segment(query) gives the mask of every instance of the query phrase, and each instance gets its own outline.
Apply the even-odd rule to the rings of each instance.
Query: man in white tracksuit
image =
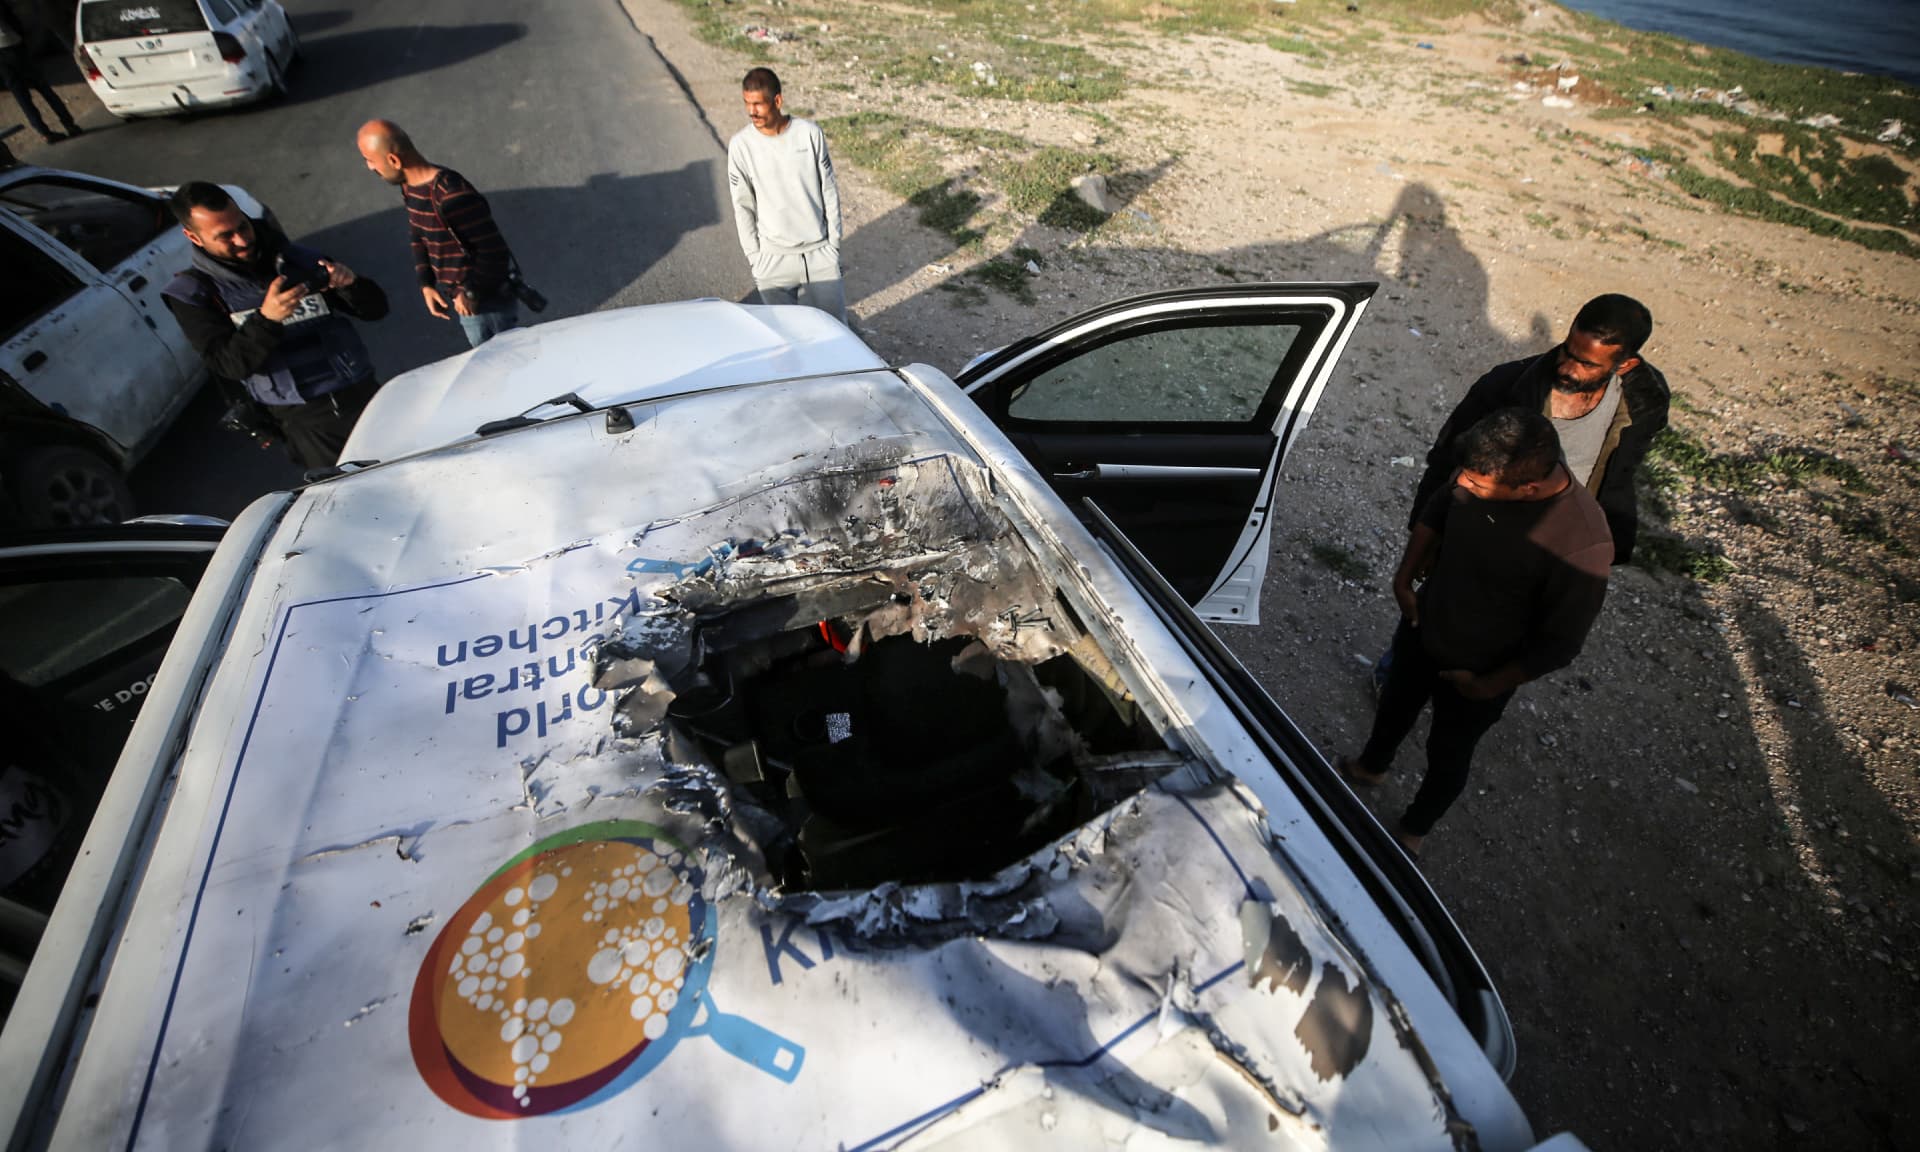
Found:
[[[734,135],[728,146],[728,178],[740,242],[751,267],[760,300],[766,304],[803,304],[816,307],[845,322],[845,294],[839,261],[842,234],[839,198],[826,138],[816,123],[785,114],[779,78],[769,69],[756,66],[743,79],[743,99],[750,124]]]

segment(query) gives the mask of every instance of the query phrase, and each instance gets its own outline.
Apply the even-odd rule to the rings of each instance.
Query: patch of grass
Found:
[[[1323,59],[1327,54],[1313,42],[1304,38],[1285,36],[1275,36],[1267,38],[1266,43],[1268,47],[1278,52],[1315,59]]]
[[[1734,495],[1755,492],[1766,481],[1798,487],[1815,478],[1832,479],[1848,492],[1869,493],[1875,491],[1859,468],[1830,454],[1793,445],[1761,455],[1738,455],[1713,452],[1695,438],[1671,424],[1656,437],[1647,456],[1645,471],[1649,502],[1662,517],[1670,516],[1673,500],[1688,484]]]
[[[1338,86],[1294,79],[1286,79],[1285,83],[1290,91],[1311,98],[1324,98],[1345,90]]]
[[[1885,516],[1880,510],[1862,507],[1857,501],[1848,500],[1843,506],[1831,511],[1834,523],[1843,536],[1849,539],[1877,546],[1891,554],[1904,558],[1912,555],[1912,549],[1905,541],[1896,536],[1888,524]]]
[[[883,186],[915,207],[921,223],[951,237],[961,247],[980,239],[985,232],[972,226],[982,198],[944,174],[932,133],[923,125],[889,113],[863,112],[827,120],[822,125],[843,161],[850,162],[875,176]]]
[[[1734,570],[1734,565],[1720,552],[1693,544],[1677,536],[1644,532],[1636,541],[1632,564],[1644,570],[1673,572],[1704,584],[1723,582]]]
[[[1005,192],[1010,206],[1017,212],[1034,216],[1041,223],[1078,232],[1090,232],[1106,222],[1108,215],[1083,202],[1072,189],[1073,179],[1089,173],[1109,174],[1118,164],[1110,155],[1047,146],[1022,159],[1003,160],[988,167],[996,184]]]
[[[1025,268],[1025,259],[1018,256],[1018,252],[1032,250],[1016,249],[1013,253],[995,257],[976,266],[967,272],[969,277],[1006,294],[1021,303],[1031,305],[1036,301],[1031,285],[1031,275]]]
[[[1365,561],[1343,546],[1325,542],[1314,542],[1310,548],[1310,553],[1314,559],[1343,579],[1359,582],[1371,577],[1371,568]]]

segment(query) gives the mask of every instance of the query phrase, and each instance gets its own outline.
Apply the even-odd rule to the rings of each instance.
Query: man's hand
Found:
[[[1393,593],[1403,617],[1410,626],[1417,628],[1419,624],[1419,607],[1417,594],[1410,576],[1405,577],[1400,573],[1396,573],[1392,586]]]
[[[451,314],[447,301],[435,286],[422,286],[422,293],[426,306],[432,316],[443,319],[450,318]]]
[[[334,290],[343,289],[352,285],[357,278],[350,268],[342,264],[322,258],[318,263],[329,273],[328,290]]]
[[[285,276],[277,276],[268,287],[266,295],[257,311],[260,316],[276,323],[284,322],[292,313],[300,301],[308,295],[307,289],[301,284],[289,284]]]
[[[458,315],[470,317],[477,315],[476,303],[471,291],[463,290],[454,297],[454,309]]]

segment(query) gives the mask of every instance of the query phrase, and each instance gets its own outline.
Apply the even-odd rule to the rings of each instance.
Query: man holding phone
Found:
[[[343,265],[290,241],[271,220],[251,220],[219,185],[193,181],[174,192],[169,205],[194,247],[191,266],[174,277],[163,292],[168,308],[216,381],[237,382],[244,394],[227,396],[239,411],[238,422],[257,434],[279,433],[302,465],[314,469],[334,464],[360,414],[379,387],[367,349],[348,317],[369,321],[384,318],[389,306],[382,288]]]

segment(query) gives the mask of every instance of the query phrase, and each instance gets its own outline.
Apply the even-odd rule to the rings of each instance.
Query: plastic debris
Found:
[[[1562,109],[1575,107],[1574,101],[1567,98],[1555,95],[1550,95],[1542,98],[1541,102],[1544,107]]]
[[[1579,84],[1580,78],[1577,74],[1569,76],[1561,76],[1556,81],[1558,89],[1563,92],[1570,91]]]
[[[1025,271],[1031,275],[1038,275],[1041,271],[1039,264],[1033,260],[1029,259],[1024,265]]]
[[[1390,466],[1413,468],[1416,464],[1416,459],[1412,456],[1396,456],[1389,459]],[[1371,660],[1365,660],[1371,666]]]

